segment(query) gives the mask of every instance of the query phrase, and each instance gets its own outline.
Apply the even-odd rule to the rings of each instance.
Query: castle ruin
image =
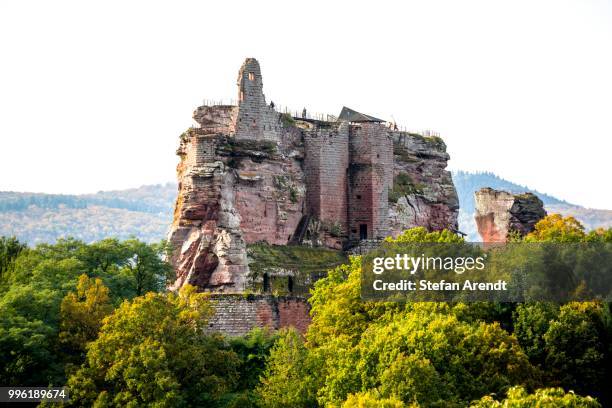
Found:
[[[398,130],[377,118],[344,108],[339,116],[324,120],[279,112],[265,99],[260,66],[256,59],[250,58],[243,63],[238,76],[238,101],[236,105],[199,106],[192,116],[198,125],[182,134],[177,152],[181,159],[178,168],[179,193],[169,240],[174,249],[172,260],[177,273],[176,287],[189,283],[209,292],[240,293],[258,283],[260,291],[267,291],[265,277],[254,275],[249,248],[259,245],[282,246],[290,245],[344,251],[365,242],[380,240],[414,226],[423,226],[430,230],[457,229],[458,200],[450,174],[445,168],[449,158],[443,139]],[[283,276],[292,274],[290,267],[275,269]]]

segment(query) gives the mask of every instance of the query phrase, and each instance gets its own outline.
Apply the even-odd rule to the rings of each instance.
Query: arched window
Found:
[[[255,80],[254,79],[254,73],[250,72],[248,74],[248,79],[251,81]]]

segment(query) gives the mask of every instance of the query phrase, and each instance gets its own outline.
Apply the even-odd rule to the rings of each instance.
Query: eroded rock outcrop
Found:
[[[180,137],[178,174],[179,190],[169,241],[173,247],[172,260],[178,276],[173,288],[189,283],[203,290],[231,293],[252,289],[254,276],[250,273],[247,247],[251,245],[308,245],[344,250],[362,241],[376,241],[414,226],[424,226],[431,230],[457,227],[458,198],[449,172],[445,170],[449,158],[444,142],[438,137],[428,137],[392,129],[379,119],[344,108],[352,114],[348,118],[320,120],[278,113],[264,98],[262,78],[258,62],[250,57],[238,72],[238,105],[200,106],[192,115],[198,126],[188,130]],[[286,277],[290,265],[282,273]]]
[[[430,230],[450,229],[456,231],[459,206],[458,196],[454,186],[450,172],[446,170],[447,163],[450,157],[446,150],[446,146],[442,139],[436,136],[427,137],[416,134],[404,132],[392,132],[394,159],[394,180],[393,187],[389,194],[390,205],[389,210],[390,229],[391,235],[395,236],[408,228],[419,226],[424,226]]]
[[[535,195],[531,193],[514,194],[489,188],[483,188],[475,193],[475,203],[476,213],[475,218],[478,230],[483,242],[491,243],[507,241],[508,234],[515,232],[522,236],[526,235],[534,229],[536,223],[546,215],[542,201]]]

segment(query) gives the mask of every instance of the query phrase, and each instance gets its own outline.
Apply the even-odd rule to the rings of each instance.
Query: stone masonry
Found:
[[[281,296],[229,294],[221,295],[212,295],[212,300],[216,313],[209,322],[209,330],[222,332],[230,336],[239,336],[245,334],[254,327],[266,327],[273,330],[291,326],[304,334],[310,323],[309,307],[305,298],[291,296]]]

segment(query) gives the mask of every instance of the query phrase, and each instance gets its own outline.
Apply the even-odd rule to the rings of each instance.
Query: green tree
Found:
[[[133,298],[138,291],[156,290],[163,291],[171,268],[161,257],[164,245],[149,245],[133,240],[126,242],[110,240],[89,245],[75,239],[61,239],[55,244],[42,244],[30,249],[20,251],[11,262],[11,266],[3,274],[0,289],[0,312],[3,336],[0,358],[6,373],[5,377],[11,384],[32,385],[65,384],[64,366],[68,363],[81,363],[76,352],[70,355],[66,343],[59,342],[61,302],[69,292],[76,290],[80,275],[86,275],[91,278],[99,278],[110,290],[109,295],[113,304],[117,305],[124,299]],[[29,332],[32,337],[31,341],[22,340]]]
[[[232,338],[229,341],[231,348],[237,355],[241,361],[239,369],[240,377],[238,385],[238,389],[243,390],[252,390],[259,384],[259,379],[265,368],[267,359],[271,350],[278,338],[277,334],[266,328],[254,328],[244,336]]]
[[[594,399],[590,397],[583,397],[570,392],[566,393],[562,388],[551,388],[539,389],[530,395],[523,387],[517,386],[509,389],[507,393],[507,398],[501,401],[497,401],[490,396],[486,396],[475,402],[470,406],[473,408],[555,408],[559,407],[574,408],[598,408],[602,406]]]
[[[15,237],[0,237],[0,281],[4,274],[9,271],[12,266],[14,260],[21,252],[28,247],[24,244],[20,243]]]
[[[565,217],[559,214],[550,214],[545,217],[536,223],[534,231],[525,236],[524,240],[528,242],[547,242],[551,241],[558,242],[581,242],[586,236],[583,225],[573,217],[569,216]]]
[[[559,310],[559,306],[553,303],[539,302],[533,303],[519,304],[516,309],[513,317],[514,325],[514,332],[519,342],[529,357],[531,362],[539,366],[543,366],[546,358],[546,353],[544,336],[549,329],[551,322],[558,316]]]
[[[59,337],[60,344],[67,348],[70,353],[84,353],[87,344],[95,339],[102,324],[102,319],[113,311],[108,290],[99,278],[93,279],[88,278],[87,275],[81,275],[77,284],[76,292],[70,292],[62,299],[60,314],[61,319]]]
[[[408,407],[403,402],[392,397],[390,398],[384,398],[377,395],[372,391],[368,391],[349,395],[346,401],[342,404],[341,408],[403,408]]]
[[[552,380],[567,389],[573,390],[581,394],[602,397],[606,396],[610,371],[609,362],[609,330],[606,326],[606,309],[601,303],[591,302],[572,302],[561,307],[557,318],[551,321],[548,329],[543,337],[546,351],[545,364],[547,371],[551,373]]]
[[[162,257],[166,252],[166,246],[163,244],[147,244],[135,239],[125,241],[124,244],[129,255],[124,269],[131,278],[134,292],[138,296],[142,295],[149,291],[158,292],[164,291],[168,283],[174,277],[173,270],[170,264],[164,261]]]
[[[278,340],[271,351],[269,360],[260,385],[257,390],[262,402],[262,407],[276,408],[287,407],[298,408],[302,407],[307,408],[316,406],[316,391],[322,379],[317,376],[316,362],[311,358],[300,334],[293,329],[281,331]]]
[[[147,405],[163,407],[200,406],[214,406],[220,397],[232,389],[237,381],[238,358],[221,337],[206,334],[207,322],[212,310],[206,295],[196,293],[194,287],[184,287],[178,295],[149,293],[130,302],[126,301],[111,315],[106,318],[97,339],[88,346],[86,363],[67,381],[71,391],[72,404],[79,406],[138,406]]]

